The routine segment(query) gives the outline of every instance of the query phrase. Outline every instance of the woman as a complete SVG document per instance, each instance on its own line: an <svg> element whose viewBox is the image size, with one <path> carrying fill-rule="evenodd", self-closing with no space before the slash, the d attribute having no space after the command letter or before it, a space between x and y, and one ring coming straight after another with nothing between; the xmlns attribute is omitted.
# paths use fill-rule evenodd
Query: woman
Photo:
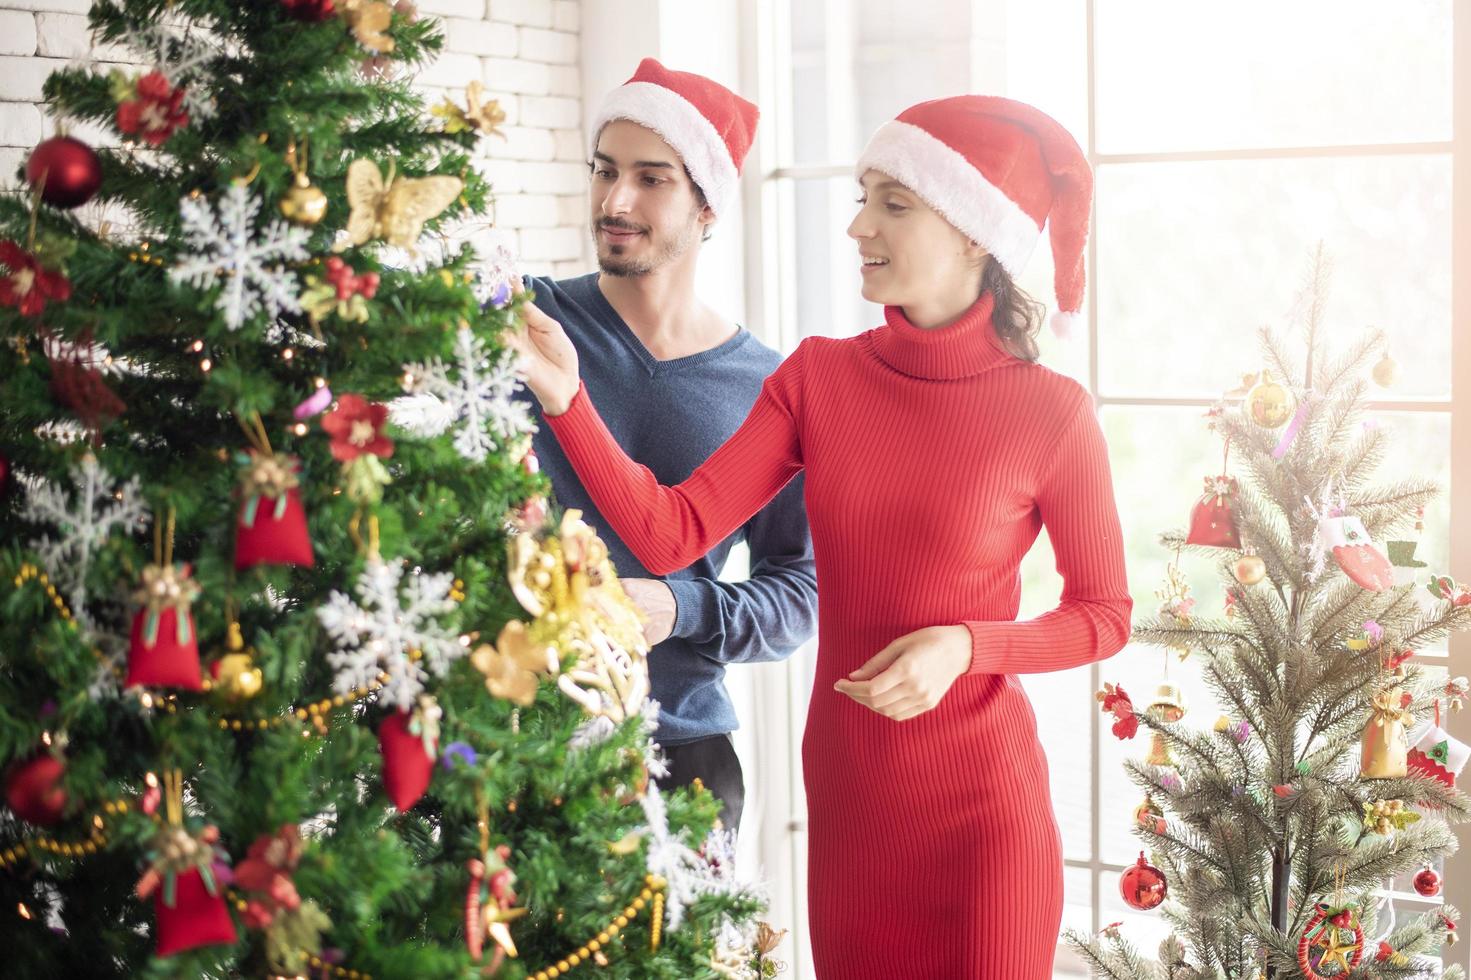
<svg viewBox="0 0 1471 980"><path fill-rule="evenodd" d="M556 323L528 306L526 332L511 340L523 354L527 380L579 476L615 530L654 573L688 565L756 511L800 470L806 470L806 498L817 563L820 649L803 753L810 819L810 919L815 964L820 977L1039 980L1050 976L1062 905L1062 857L1034 715L1016 674L1069 668L1110 656L1126 643L1131 605L1105 447L1090 399L1078 384L1033 363L1039 309L1011 284L1049 217L1060 309L1077 310L1092 177L1076 144L1054 120L1027 106L997 97L965 96L916 105L879 130L859 161L860 211L848 230L862 255L864 298L885 305L886 325L850 339L809 338L772 374L742 428L683 484L669 489L619 451L579 383L575 352ZM1045 524L1066 586L1059 606L1037 619L1018 623L1019 563Z"/></svg>

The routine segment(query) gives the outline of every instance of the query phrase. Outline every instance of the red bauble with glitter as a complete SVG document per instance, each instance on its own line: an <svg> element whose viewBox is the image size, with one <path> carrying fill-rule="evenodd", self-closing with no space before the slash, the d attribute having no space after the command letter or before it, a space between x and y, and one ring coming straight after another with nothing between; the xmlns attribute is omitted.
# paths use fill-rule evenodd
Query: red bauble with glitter
<svg viewBox="0 0 1471 980"><path fill-rule="evenodd" d="M1417 873L1413 880L1413 887L1418 894L1425 897L1432 897L1441 893L1442 881L1440 874L1432 868L1427 866Z"/></svg>
<svg viewBox="0 0 1471 980"><path fill-rule="evenodd" d="M95 151L82 141L69 137L59 136L44 141L37 145L30 155L26 165L26 179L33 189L39 189L41 198L44 202L57 208L70 209L85 203L95 195L102 182L101 162Z"/></svg>
<svg viewBox="0 0 1471 980"><path fill-rule="evenodd" d="M47 752L10 768L5 780L6 801L12 811L24 821L39 826L51 826L60 821L69 800L61 785L61 780L65 772L65 762Z"/></svg>
<svg viewBox="0 0 1471 980"><path fill-rule="evenodd" d="M1132 908L1139 910L1152 910L1163 902L1166 897L1168 888L1166 880L1162 872L1148 863L1142 851L1136 864L1125 870L1120 879L1120 893L1126 903Z"/></svg>

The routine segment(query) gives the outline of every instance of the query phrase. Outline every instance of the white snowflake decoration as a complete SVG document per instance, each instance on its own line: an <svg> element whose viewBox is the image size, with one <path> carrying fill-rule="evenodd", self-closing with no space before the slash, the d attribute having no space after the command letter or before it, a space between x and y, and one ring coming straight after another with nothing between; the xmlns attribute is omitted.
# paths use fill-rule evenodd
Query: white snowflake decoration
<svg viewBox="0 0 1471 980"><path fill-rule="evenodd" d="M645 737L644 748L644 764L650 776L657 779L669 775L666 756L653 737L658 727L659 701L647 698L638 714ZM569 740L569 748L576 751L592 748L611 738L618 727L612 718L604 714L597 714L588 718L575 729Z"/></svg>
<svg viewBox="0 0 1471 980"><path fill-rule="evenodd" d="M71 341L52 335L46 335L42 341L42 350L49 361L70 361L76 363L80 368L97 372L104 377L120 377L127 373L132 373L130 364L124 359L114 358L105 346L94 341L85 343Z"/></svg>
<svg viewBox="0 0 1471 980"><path fill-rule="evenodd" d="M295 276L277 262L307 259L305 245L310 233L278 219L271 221L258 236L254 225L262 204L243 185L231 183L215 210L202 198L183 198L180 208L185 240L198 254L176 265L169 275L176 282L184 282L201 289L211 288L222 275L225 281L216 304L230 330L239 330L249 318L263 312L273 316L285 311L300 311Z"/></svg>
<svg viewBox="0 0 1471 980"><path fill-rule="evenodd" d="M120 485L114 482L93 455L89 454L70 470L72 487L67 489L33 478L25 480L26 498L20 513L26 521L54 526L58 536L33 540L31 544L48 575L67 596L75 619L88 626L86 579L92 555L115 531L130 533L144 526L148 516L138 478L134 477Z"/></svg>
<svg viewBox="0 0 1471 980"><path fill-rule="evenodd" d="M649 872L665 878L667 891L666 928L670 931L677 930L682 921L685 910L701 897L709 895L758 897L751 886L737 876L733 855L734 833L712 832L705 843L706 857L689 847L681 838L672 833L668 825L666 806L656 784L651 783L641 801L647 824L642 830L648 836L647 865Z"/></svg>
<svg viewBox="0 0 1471 980"><path fill-rule="evenodd" d="M316 615L337 649L328 654L328 663L337 671L333 689L340 694L371 685L382 674L388 675L381 692L383 701L402 710L410 709L429 675L443 676L453 661L468 652L455 633L436 620L457 607L450 595L454 576L450 573L412 573L404 585L405 562L373 560L361 573L356 586L359 602L335 590ZM411 650L423 654L418 661L411 659Z"/></svg>
<svg viewBox="0 0 1471 980"><path fill-rule="evenodd" d="M398 426L418 437L433 437L458 424L453 443L462 457L471 462L481 462L494 450L511 443L535 430L528 404L514 397L520 386L513 353L505 352L493 362L484 342L468 327L461 327L456 336L454 365L447 365L438 357L426 363L405 365L407 394L390 402L391 420Z"/></svg>
<svg viewBox="0 0 1471 980"><path fill-rule="evenodd" d="M506 305L521 277L512 254L503 244L493 250L477 273L472 288L481 306L491 305L498 308Z"/></svg>
<svg viewBox="0 0 1471 980"><path fill-rule="evenodd" d="M209 82L209 66L222 52L193 33L178 35L161 24L151 24L124 34L123 43L145 54L145 60L154 65L173 87L184 87L183 107L193 120L207 120L217 113Z"/></svg>

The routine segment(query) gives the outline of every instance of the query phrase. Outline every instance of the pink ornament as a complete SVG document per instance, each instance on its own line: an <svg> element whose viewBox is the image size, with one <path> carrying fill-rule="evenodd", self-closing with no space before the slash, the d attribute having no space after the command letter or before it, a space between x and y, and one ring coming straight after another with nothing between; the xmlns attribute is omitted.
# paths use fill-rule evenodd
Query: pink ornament
<svg viewBox="0 0 1471 980"><path fill-rule="evenodd" d="M296 406L293 412L294 417L299 421L315 416L326 410L332 404L333 396L329 387L324 385L317 388L315 392Z"/></svg>

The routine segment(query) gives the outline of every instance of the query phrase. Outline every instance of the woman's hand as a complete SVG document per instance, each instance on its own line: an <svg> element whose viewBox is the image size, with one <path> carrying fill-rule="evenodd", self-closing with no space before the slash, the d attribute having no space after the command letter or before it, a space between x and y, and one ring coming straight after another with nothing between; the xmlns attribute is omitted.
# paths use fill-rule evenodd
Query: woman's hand
<svg viewBox="0 0 1471 980"><path fill-rule="evenodd" d="M524 329L508 331L503 335L506 343L520 355L519 370L528 387L537 398L545 415L556 416L566 412L579 388L579 369L577 352L561 325L541 311L530 301L522 306Z"/></svg>
<svg viewBox="0 0 1471 980"><path fill-rule="evenodd" d="M972 662L973 653L971 632L963 625L924 628L896 639L848 677L836 682L835 689L878 713L897 721L903 721L933 709Z"/></svg>

